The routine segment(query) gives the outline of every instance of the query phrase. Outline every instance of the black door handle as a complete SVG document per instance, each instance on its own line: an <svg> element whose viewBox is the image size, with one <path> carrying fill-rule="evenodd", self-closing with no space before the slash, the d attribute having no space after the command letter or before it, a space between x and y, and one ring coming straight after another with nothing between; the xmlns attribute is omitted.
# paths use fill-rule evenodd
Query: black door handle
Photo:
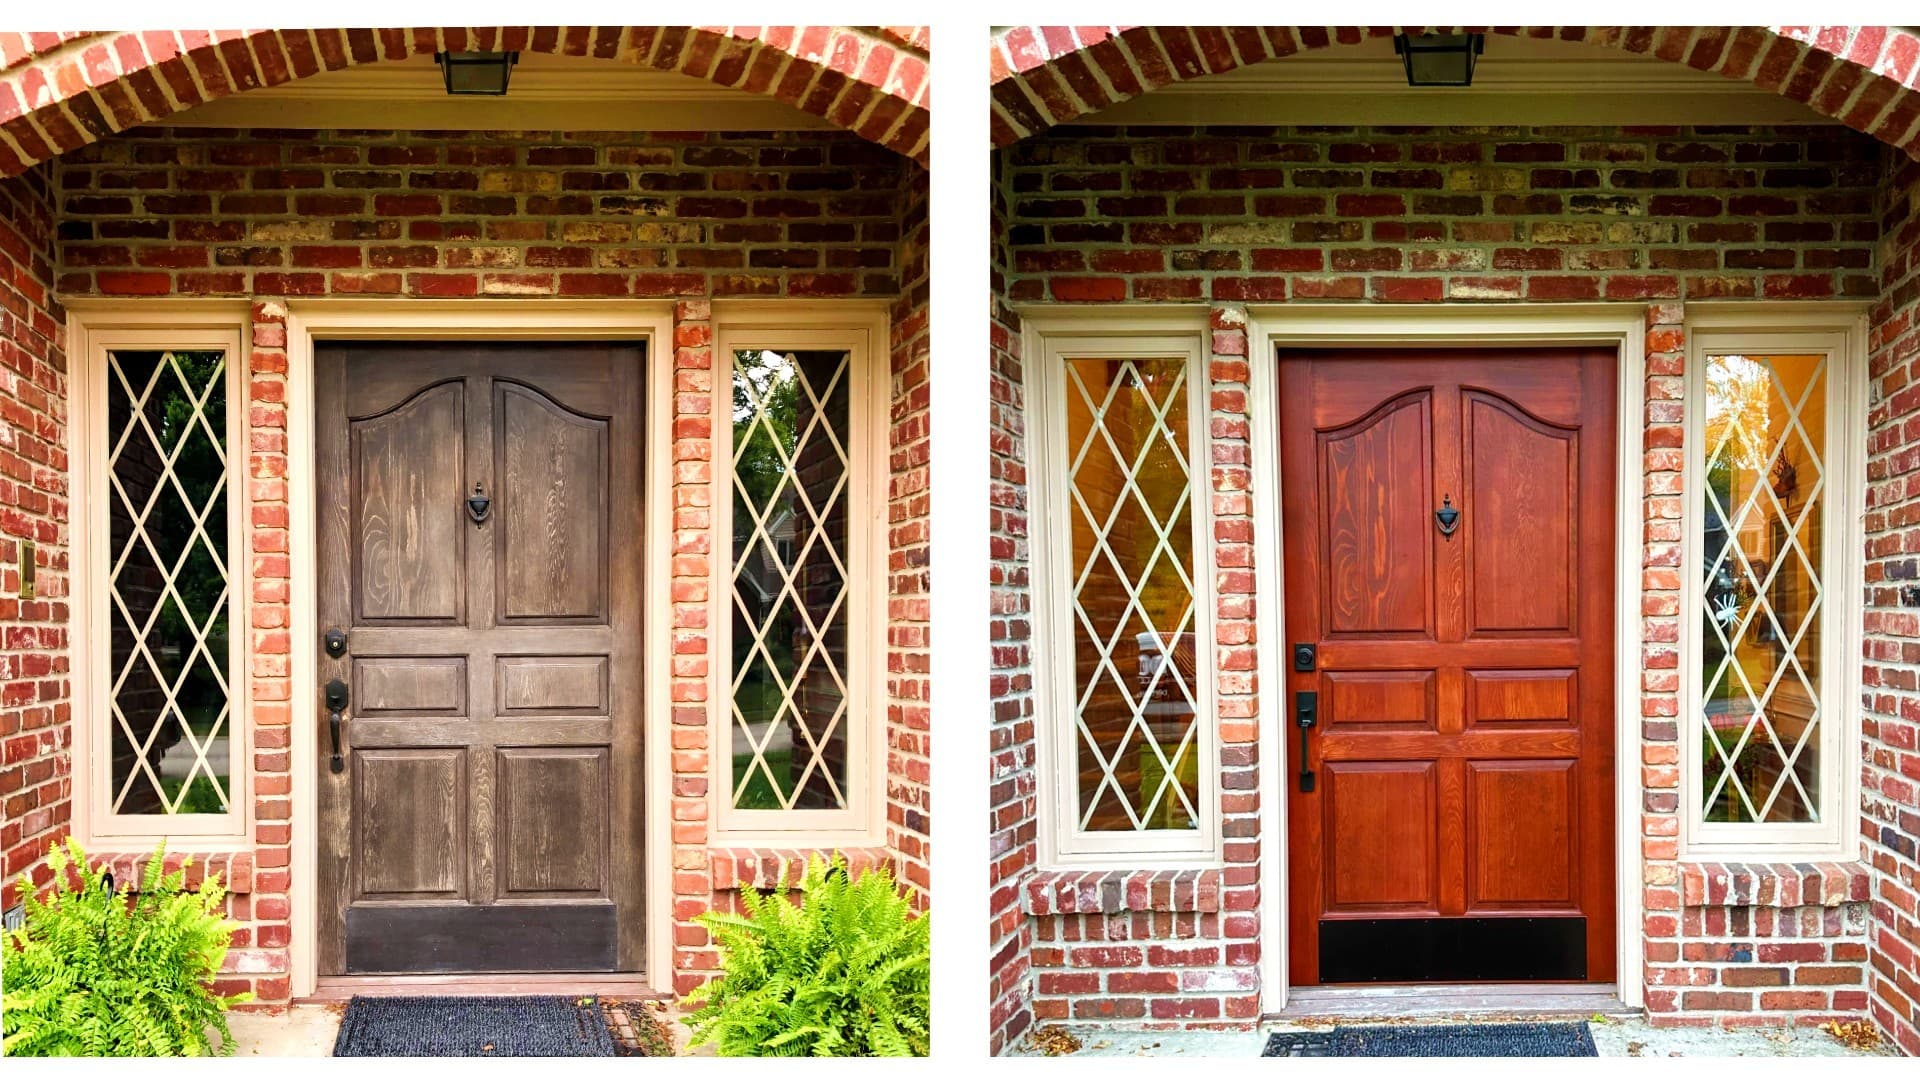
<svg viewBox="0 0 1920 1081"><path fill-rule="evenodd" d="M349 701L348 686L343 680L336 678L328 681L324 688L325 704L329 714L328 720L331 744L330 772L341 773L344 769L341 745L341 722Z"/></svg>
<svg viewBox="0 0 1920 1081"><path fill-rule="evenodd" d="M1300 734L1299 768L1298 781L1301 793L1312 793L1315 789L1315 775L1309 764L1309 733L1317 722L1317 693L1312 691L1297 691L1295 695L1295 720Z"/></svg>

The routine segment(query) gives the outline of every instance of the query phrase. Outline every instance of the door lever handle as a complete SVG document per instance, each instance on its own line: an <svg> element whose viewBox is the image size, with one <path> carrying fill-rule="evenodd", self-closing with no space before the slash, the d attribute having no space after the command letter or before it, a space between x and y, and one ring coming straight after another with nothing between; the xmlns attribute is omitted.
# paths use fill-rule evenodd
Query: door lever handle
<svg viewBox="0 0 1920 1081"><path fill-rule="evenodd" d="M1312 691L1299 691L1295 693L1294 715L1300 738L1298 783L1300 793L1312 793L1315 789L1315 775L1309 764L1309 732L1317 724L1317 693Z"/></svg>
<svg viewBox="0 0 1920 1081"><path fill-rule="evenodd" d="M325 704L328 711L328 721L331 745L330 771L337 774L344 770L341 743L341 725L349 700L348 686L343 680L336 678L328 681L324 688Z"/></svg>

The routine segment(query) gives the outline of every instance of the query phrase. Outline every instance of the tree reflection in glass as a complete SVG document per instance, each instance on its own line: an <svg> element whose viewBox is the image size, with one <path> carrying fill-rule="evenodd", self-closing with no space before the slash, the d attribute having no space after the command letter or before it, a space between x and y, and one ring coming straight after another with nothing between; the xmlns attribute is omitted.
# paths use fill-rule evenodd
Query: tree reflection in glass
<svg viewBox="0 0 1920 1081"><path fill-rule="evenodd" d="M850 354L844 351L783 351L736 350L732 371L733 457L732 461L731 796L735 808L756 810L835 809L847 806L848 734L847 708Z"/></svg>
<svg viewBox="0 0 1920 1081"><path fill-rule="evenodd" d="M1812 822L1819 812L1824 470L1821 454L1826 442L1826 364L1822 355L1719 355L1706 358L1703 512L1701 723L1703 806L1707 822Z"/></svg>
<svg viewBox="0 0 1920 1081"><path fill-rule="evenodd" d="M109 587L106 598L110 653L111 808L118 814L210 814L228 811L230 800L230 604L226 364L222 352L114 351L108 356L107 389Z"/></svg>

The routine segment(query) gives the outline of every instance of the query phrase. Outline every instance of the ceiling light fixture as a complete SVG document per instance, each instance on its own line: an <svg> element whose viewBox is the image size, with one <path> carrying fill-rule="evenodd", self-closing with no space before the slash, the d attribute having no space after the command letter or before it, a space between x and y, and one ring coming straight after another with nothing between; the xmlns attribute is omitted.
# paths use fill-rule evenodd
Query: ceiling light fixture
<svg viewBox="0 0 1920 1081"><path fill-rule="evenodd" d="M1477 58L1484 49L1485 35L1477 33L1412 35L1403 33L1394 35L1395 51L1403 60L1409 86L1417 87L1463 87L1471 85Z"/></svg>
<svg viewBox="0 0 1920 1081"><path fill-rule="evenodd" d="M446 90L449 95L471 95L502 96L506 95L511 71L518 58L518 51L494 52L463 51L459 52L437 52L435 58L443 72Z"/></svg>

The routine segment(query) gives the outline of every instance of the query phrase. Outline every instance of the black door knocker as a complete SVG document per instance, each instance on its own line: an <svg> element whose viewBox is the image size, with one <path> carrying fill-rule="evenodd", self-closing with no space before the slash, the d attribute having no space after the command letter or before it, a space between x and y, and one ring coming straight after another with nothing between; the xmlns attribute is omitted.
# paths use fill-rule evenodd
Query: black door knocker
<svg viewBox="0 0 1920 1081"><path fill-rule="evenodd" d="M483 484L476 481L473 494L465 500L470 519L477 524L484 522L490 510L491 500L485 493Z"/></svg>
<svg viewBox="0 0 1920 1081"><path fill-rule="evenodd" d="M1443 536L1450 537L1457 529L1461 512L1452 506L1450 494L1443 498L1443 506L1434 512L1435 517Z"/></svg>

